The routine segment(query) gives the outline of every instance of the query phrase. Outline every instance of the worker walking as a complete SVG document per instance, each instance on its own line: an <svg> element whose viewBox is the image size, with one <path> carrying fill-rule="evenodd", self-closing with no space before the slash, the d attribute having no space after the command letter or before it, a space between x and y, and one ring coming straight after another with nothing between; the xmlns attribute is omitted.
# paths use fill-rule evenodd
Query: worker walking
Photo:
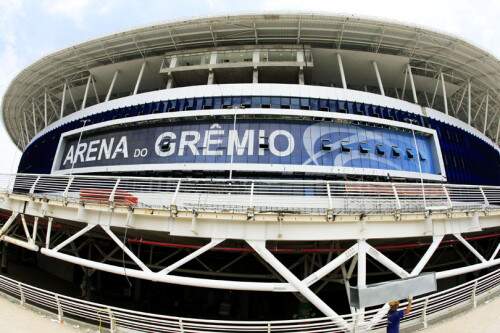
<svg viewBox="0 0 500 333"><path fill-rule="evenodd" d="M405 310L398 310L400 302L396 300L389 302L390 309L387 315L387 333L399 333L400 322L403 317L411 313L412 305L412 299L411 296L408 300L408 304Z"/></svg>

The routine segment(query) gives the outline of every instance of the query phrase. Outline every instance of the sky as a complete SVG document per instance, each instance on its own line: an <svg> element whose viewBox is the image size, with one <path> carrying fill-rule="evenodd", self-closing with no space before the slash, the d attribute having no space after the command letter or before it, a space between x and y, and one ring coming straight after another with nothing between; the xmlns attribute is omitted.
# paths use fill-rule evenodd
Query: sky
<svg viewBox="0 0 500 333"><path fill-rule="evenodd" d="M414 25L419 25L439 31L454 34L492 53L500 59L500 19L500 0L422 0L416 1L390 0L238 0L58 0L0 0L0 96L3 96L9 84L18 72L43 56L78 43L105 35L138 27L168 21L204 16L278 11L283 12L303 12L351 14L394 20ZM0 129L0 173L12 173L16 171L20 153L7 134L2 122Z"/></svg>

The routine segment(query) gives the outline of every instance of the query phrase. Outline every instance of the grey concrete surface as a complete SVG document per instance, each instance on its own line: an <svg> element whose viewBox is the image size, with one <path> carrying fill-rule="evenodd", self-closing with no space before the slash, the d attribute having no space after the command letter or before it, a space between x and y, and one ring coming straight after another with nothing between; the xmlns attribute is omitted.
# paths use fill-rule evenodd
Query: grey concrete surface
<svg viewBox="0 0 500 333"><path fill-rule="evenodd" d="M0 296L0 332L5 333L60 333L70 333L97 332L91 329L70 323L59 323L56 318L30 308L22 307L19 303L15 303L1 295Z"/></svg>
<svg viewBox="0 0 500 333"><path fill-rule="evenodd" d="M500 332L500 297L496 297L496 298L479 305L476 309L464 312L457 315L436 323L424 330L418 331L424 333L496 333Z"/></svg>

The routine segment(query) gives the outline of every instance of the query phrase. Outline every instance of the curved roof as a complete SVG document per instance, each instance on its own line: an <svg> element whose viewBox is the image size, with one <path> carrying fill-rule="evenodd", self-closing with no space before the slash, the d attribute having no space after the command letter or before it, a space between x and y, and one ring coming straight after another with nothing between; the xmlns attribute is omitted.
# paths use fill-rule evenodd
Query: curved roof
<svg viewBox="0 0 500 333"><path fill-rule="evenodd" d="M135 29L106 36L79 44L48 55L21 71L10 85L4 97L2 107L2 117L8 132L15 143L21 147L22 125L25 116L29 121L34 113L32 100L41 96L44 91L50 90L55 97L63 88L63 84L67 79L84 81L89 74L89 69L100 66L129 60L161 55L169 51L219 46L258 44L307 44L312 46L363 51L408 57L412 68L422 76L437 78L443 73L446 81L463 88L455 97L457 106L464 98L467 81L472 82L473 125L483 132L483 125L487 123L486 135L498 140L497 120L500 112L500 62L495 56L457 37L423 28L384 20L342 15L302 14L248 14L242 15L201 18L159 24ZM489 116L485 116L486 104L489 108Z"/></svg>

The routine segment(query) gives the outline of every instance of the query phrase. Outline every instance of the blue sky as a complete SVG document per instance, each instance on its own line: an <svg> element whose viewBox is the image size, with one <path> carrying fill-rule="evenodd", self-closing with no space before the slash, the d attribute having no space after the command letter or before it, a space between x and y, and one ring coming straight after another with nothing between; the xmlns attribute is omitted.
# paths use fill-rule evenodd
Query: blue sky
<svg viewBox="0 0 500 333"><path fill-rule="evenodd" d="M421 0L412 2L399 0L350 0L346 1L324 0L197 0L61 0L0 0L0 97L3 95L9 83L19 71L42 56L77 43L104 35L140 26L162 22L204 16L248 12L277 11L290 11L323 12L372 16L420 25L433 29L453 34L472 42L500 57L500 20L500 0ZM12 172L16 170L19 153L5 132L4 128L0 126L0 147L3 157L0 161L0 172Z"/></svg>

